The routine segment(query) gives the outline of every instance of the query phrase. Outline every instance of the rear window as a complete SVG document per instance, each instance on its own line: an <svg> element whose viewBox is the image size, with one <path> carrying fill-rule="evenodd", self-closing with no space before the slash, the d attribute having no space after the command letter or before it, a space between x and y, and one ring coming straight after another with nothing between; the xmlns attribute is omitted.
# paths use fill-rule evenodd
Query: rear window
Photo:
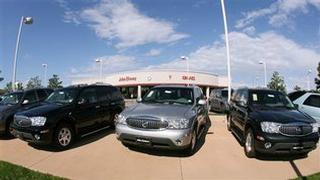
<svg viewBox="0 0 320 180"><path fill-rule="evenodd" d="M304 95L306 92L302 91L298 91L296 92L295 92L288 94L289 99L292 101L294 101Z"/></svg>

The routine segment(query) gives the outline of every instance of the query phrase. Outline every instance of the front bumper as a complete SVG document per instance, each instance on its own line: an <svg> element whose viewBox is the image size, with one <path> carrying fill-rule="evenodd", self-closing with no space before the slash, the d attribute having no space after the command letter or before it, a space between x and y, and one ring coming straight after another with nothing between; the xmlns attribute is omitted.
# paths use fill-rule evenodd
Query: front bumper
<svg viewBox="0 0 320 180"><path fill-rule="evenodd" d="M38 144L49 144L52 142L53 136L53 130L51 129L46 128L42 127L33 127L23 128L15 126L12 126L13 130L12 131L12 135L24 141L25 141Z"/></svg>
<svg viewBox="0 0 320 180"><path fill-rule="evenodd" d="M320 134L316 133L309 134L311 135L300 137L290 137L277 134L270 134L263 136L259 136L264 138L263 139L262 141L261 138L256 137L255 144L256 150L259 152L271 154L292 154L307 153L315 149L316 149L318 141L319 141L319 135Z"/></svg>
<svg viewBox="0 0 320 180"><path fill-rule="evenodd" d="M117 139L126 144L130 144L131 145L148 147L168 149L174 149L172 150L179 149L184 149L188 147L191 141L191 137L192 131L191 129L173 130L165 129L167 130L153 130L139 129L128 127L127 125L117 124L116 127L116 131Z"/></svg>

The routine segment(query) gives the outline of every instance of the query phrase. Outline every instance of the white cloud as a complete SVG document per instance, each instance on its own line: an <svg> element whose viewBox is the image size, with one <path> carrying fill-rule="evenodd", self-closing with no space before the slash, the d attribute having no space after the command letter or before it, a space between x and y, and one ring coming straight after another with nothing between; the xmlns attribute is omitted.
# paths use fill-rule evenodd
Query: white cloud
<svg viewBox="0 0 320 180"><path fill-rule="evenodd" d="M249 35L254 35L256 30L254 26L250 26L245 28L241 31Z"/></svg>
<svg viewBox="0 0 320 180"><path fill-rule="evenodd" d="M256 36L248 36L247 34L238 32L231 32L229 35L232 66L233 83L240 84L247 83L249 86L253 84L254 78L257 76L263 77L263 67L257 63L261 60L267 61L268 79L270 78L273 71L278 71L284 76L289 89L296 85L304 86L301 82L301 77L305 76L306 69L315 68L320 58L320 54L313 50L306 48L287 38L274 32L268 32L260 34ZM190 69L215 73L222 75L226 74L226 54L223 37L222 35L220 40L215 42L211 45L204 46L189 54ZM147 67L150 68L186 69L186 62L179 59L177 59L170 62L154 66Z"/></svg>
<svg viewBox="0 0 320 180"><path fill-rule="evenodd" d="M147 16L140 12L130 1L124 0L103 0L95 6L90 8L84 9L78 13L80 18L88 24L95 32L97 36L101 38L112 42L116 41L116 48L124 48L151 43L172 43L177 41L188 37L188 34L180 33L176 32L174 24L165 20L158 19ZM66 20L70 21L75 19L72 13L70 18Z"/></svg>
<svg viewBox="0 0 320 180"><path fill-rule="evenodd" d="M158 49L152 49L144 55L149 56L157 56L161 54L162 50Z"/></svg>
<svg viewBox="0 0 320 180"><path fill-rule="evenodd" d="M120 55L113 55L111 56L102 56L92 60L90 64L86 67L75 68L75 67L71 68L70 71L71 72L70 76L71 78L82 77L90 77L98 75L98 74L100 70L100 65L96 62L94 61L98 59L102 61L102 73L105 74L110 74L115 72L119 72L129 70L136 69L141 67L134 57L130 56Z"/></svg>
<svg viewBox="0 0 320 180"><path fill-rule="evenodd" d="M273 26L278 27L286 25L290 27L294 26L293 25L292 18L294 18L295 17L297 13L308 13L309 9L309 7L314 7L320 10L320 0L279 0L276 2L272 3L269 7L244 13L244 18L241 19L236 22L236 28L243 28L251 24L257 19L263 17L267 17L268 19L268 23Z"/></svg>

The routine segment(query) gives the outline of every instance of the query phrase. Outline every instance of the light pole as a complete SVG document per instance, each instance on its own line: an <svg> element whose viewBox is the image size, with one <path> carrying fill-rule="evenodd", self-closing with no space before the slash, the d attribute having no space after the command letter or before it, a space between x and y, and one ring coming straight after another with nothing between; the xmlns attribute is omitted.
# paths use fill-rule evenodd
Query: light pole
<svg viewBox="0 0 320 180"><path fill-rule="evenodd" d="M311 90L310 83L310 75L312 72L312 71L310 68L307 72L307 86L308 90Z"/></svg>
<svg viewBox="0 0 320 180"><path fill-rule="evenodd" d="M103 60L102 60L98 58L98 59L95 60L96 63L99 63L100 68L99 69L99 78L102 83L102 70Z"/></svg>
<svg viewBox="0 0 320 180"><path fill-rule="evenodd" d="M42 64L42 66L44 69L44 86L46 84L47 80L47 74L48 64Z"/></svg>
<svg viewBox="0 0 320 180"><path fill-rule="evenodd" d="M229 44L228 31L227 20L225 8L224 4L224 0L221 0L221 5L223 16L224 23L225 37L226 50L227 56L227 62L228 84L228 102L230 101L231 97L231 74L230 61Z"/></svg>
<svg viewBox="0 0 320 180"><path fill-rule="evenodd" d="M257 75L254 79L254 87L259 87L259 81L260 77L258 76Z"/></svg>
<svg viewBox="0 0 320 180"><path fill-rule="evenodd" d="M19 49L19 46L21 34L23 24L32 24L33 22L33 18L31 17L26 17L22 16L21 19L18 33L17 38L15 50L14 59L13 68L12 85L12 91L15 91L16 75L17 58Z"/></svg>
<svg viewBox="0 0 320 180"><path fill-rule="evenodd" d="M189 82L189 77L190 79L189 75L190 77L189 72L189 58L186 56L181 56L181 60L185 60L187 65L187 77L188 75L187 79L188 87L190 83Z"/></svg>
<svg viewBox="0 0 320 180"><path fill-rule="evenodd" d="M267 66L265 61L259 61L259 64L262 64L264 67L264 86L267 87Z"/></svg>

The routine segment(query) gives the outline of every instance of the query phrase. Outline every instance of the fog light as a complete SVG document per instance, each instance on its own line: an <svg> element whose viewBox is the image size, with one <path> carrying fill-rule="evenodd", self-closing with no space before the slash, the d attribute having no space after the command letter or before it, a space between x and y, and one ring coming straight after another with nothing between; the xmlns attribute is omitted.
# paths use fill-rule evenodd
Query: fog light
<svg viewBox="0 0 320 180"><path fill-rule="evenodd" d="M261 141L262 141L266 140L261 136L257 135L256 138Z"/></svg>
<svg viewBox="0 0 320 180"><path fill-rule="evenodd" d="M37 134L35 135L34 136L36 140L40 140L40 136Z"/></svg>
<svg viewBox="0 0 320 180"><path fill-rule="evenodd" d="M182 143L183 142L179 139L176 140L177 145L181 145Z"/></svg>
<svg viewBox="0 0 320 180"><path fill-rule="evenodd" d="M269 142L268 142L264 144L265 148L267 149L271 148L272 144Z"/></svg>

